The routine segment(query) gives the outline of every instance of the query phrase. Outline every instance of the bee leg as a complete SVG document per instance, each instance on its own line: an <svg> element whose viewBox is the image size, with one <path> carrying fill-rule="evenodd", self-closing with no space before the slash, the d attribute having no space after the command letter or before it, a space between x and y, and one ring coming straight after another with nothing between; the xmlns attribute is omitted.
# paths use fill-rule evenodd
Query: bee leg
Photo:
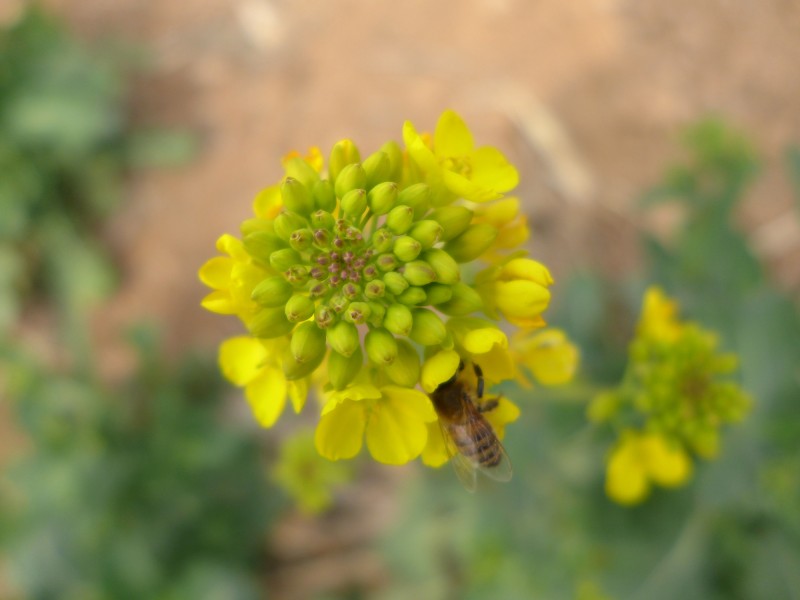
<svg viewBox="0 0 800 600"><path fill-rule="evenodd" d="M483 373L481 367L477 364L473 362L473 367L477 380L477 395L479 399L483 397L484 391L484 382Z"/></svg>
<svg viewBox="0 0 800 600"><path fill-rule="evenodd" d="M499 405L499 396L488 400L478 405L478 411L481 413L491 412L493 410Z"/></svg>

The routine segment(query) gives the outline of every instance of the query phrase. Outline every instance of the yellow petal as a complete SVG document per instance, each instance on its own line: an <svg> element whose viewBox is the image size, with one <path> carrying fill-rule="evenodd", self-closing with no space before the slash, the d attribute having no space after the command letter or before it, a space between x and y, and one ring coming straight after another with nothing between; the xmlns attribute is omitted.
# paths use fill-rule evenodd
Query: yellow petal
<svg viewBox="0 0 800 600"><path fill-rule="evenodd" d="M309 378L304 378L302 379L287 382L288 384L288 392L291 403L295 413L300 413L304 406L308 396L309 390Z"/></svg>
<svg viewBox="0 0 800 600"><path fill-rule="evenodd" d="M505 426L510 423L514 422L520 417L520 410L515 404L505 397L498 397L498 406L494 409L483 414L492 426L495 432L500 439L504 439L505 430Z"/></svg>
<svg viewBox="0 0 800 600"><path fill-rule="evenodd" d="M424 464L430 467L439 467L449 461L449 456L446 444L443 435L441 427L437 421L427 423L428 435L428 440L423 450L421 457Z"/></svg>
<svg viewBox="0 0 800 600"><path fill-rule="evenodd" d="M661 435L653 434L648 434L641 439L642 452L645 458L645 466L650 477L659 484L666 487L676 487L685 483L692 474L692 463L685 451L677 445L669 444Z"/></svg>
<svg viewBox="0 0 800 600"><path fill-rule="evenodd" d="M556 329L551 329L530 336L528 332L522 332L512 339L512 346L526 367L530 370L540 383L547 385L558 385L566 383L572 379L577 368L579 357L579 353L577 347L570 343L563 331Z"/></svg>
<svg viewBox="0 0 800 600"><path fill-rule="evenodd" d="M345 401L337 404L321 417L315 432L315 446L320 455L330 460L348 459L357 455L361 449L366 421L366 412L364 404L359 402Z"/></svg>
<svg viewBox="0 0 800 600"><path fill-rule="evenodd" d="M410 157L429 177L433 176L437 179L440 169L436 157L416 131L410 121L405 121L403 128L403 138Z"/></svg>
<svg viewBox="0 0 800 600"><path fill-rule="evenodd" d="M224 377L236 385L241 387L248 384L261 374L266 354L264 346L257 340L248 336L238 336L224 341L220 346L218 356L219 365Z"/></svg>
<svg viewBox="0 0 800 600"><path fill-rule="evenodd" d="M434 135L434 150L437 156L442 157L453 157L464 156L471 153L474 148L474 143L472 135L466 124L460 116L452 110L447 110L442 113L437 122Z"/></svg>
<svg viewBox="0 0 800 600"><path fill-rule="evenodd" d="M608 461L605 487L607 495L616 502L623 505L631 505L636 504L644 500L648 494L650 488L644 468L641 462L635 438L628 441L623 441L612 453Z"/></svg>
<svg viewBox="0 0 800 600"><path fill-rule="evenodd" d="M282 207L282 200L280 192L280 185L274 185L264 189L258 193L253 201L253 210L256 216L262 219L274 219L279 213Z"/></svg>
<svg viewBox="0 0 800 600"><path fill-rule="evenodd" d="M524 280L537 283L541 286L547 286L552 285L554 281L547 267L541 263L527 258L515 258L504 264L498 278L502 281Z"/></svg>
<svg viewBox="0 0 800 600"><path fill-rule="evenodd" d="M220 253L229 255L232 258L237 261L248 261L249 257L241 240L229 234L224 234L219 237L216 243L216 248Z"/></svg>
<svg viewBox="0 0 800 600"><path fill-rule="evenodd" d="M445 170L441 173L446 187L455 195L474 202L481 203L488 202L499 198L503 195L493 189L481 186L477 184L473 181L453 171Z"/></svg>
<svg viewBox="0 0 800 600"><path fill-rule="evenodd" d="M516 218L518 216L520 207L519 199L515 197L509 197L481 207L476 212L475 222L485 222L499 229Z"/></svg>
<svg viewBox="0 0 800 600"><path fill-rule="evenodd" d="M258 422L264 427L268 428L275 424L285 407L287 394L287 383L281 370L273 367L265 367L262 371L260 376L248 384L245 389L245 395Z"/></svg>
<svg viewBox="0 0 800 600"><path fill-rule="evenodd" d="M498 308L508 317L532 318L544 311L549 303L551 294L548 289L536 283L529 281L516 280L514 281L500 282L496 283L496 300Z"/></svg>
<svg viewBox="0 0 800 600"><path fill-rule="evenodd" d="M367 445L373 458L379 462L396 465L407 463L417 457L422 451L427 441L427 428L424 421L418 417L419 402L416 406L410 406L406 399L388 397L375 404L370 415L366 431L366 439ZM428 403L427 397L418 392Z"/></svg>
<svg viewBox="0 0 800 600"><path fill-rule="evenodd" d="M478 149L471 155L472 169L472 180L476 185L502 193L511 190L519 184L519 176L515 167L509 163L503 154L494 147L487 146Z"/></svg>
<svg viewBox="0 0 800 600"><path fill-rule="evenodd" d="M504 332L495 327L486 327L484 328L474 329L468 332L463 338L462 342L465 349L472 354L483 354L491 351L494 346L498 345L504 348L508 346L508 341Z"/></svg>
<svg viewBox="0 0 800 600"><path fill-rule="evenodd" d="M231 281L231 272L235 262L229 257L217 256L207 261L200 269L198 273L201 282L213 289L219 290L228 288Z"/></svg>
<svg viewBox="0 0 800 600"><path fill-rule="evenodd" d="M442 383L451 378L456 372L461 359L456 351L452 350L443 350L426 360L422 368L421 383L423 388L426 392L431 393Z"/></svg>
<svg viewBox="0 0 800 600"><path fill-rule="evenodd" d="M201 302L201 306L207 310L214 313L228 315L237 314L238 310L237 306L233 301L229 292L220 290L217 290L205 296Z"/></svg>
<svg viewBox="0 0 800 600"><path fill-rule="evenodd" d="M381 388L382 396L384 400L394 403L401 408L406 413L424 422L431 422L436 420L437 418L433 405L429 397L418 390L391 385Z"/></svg>

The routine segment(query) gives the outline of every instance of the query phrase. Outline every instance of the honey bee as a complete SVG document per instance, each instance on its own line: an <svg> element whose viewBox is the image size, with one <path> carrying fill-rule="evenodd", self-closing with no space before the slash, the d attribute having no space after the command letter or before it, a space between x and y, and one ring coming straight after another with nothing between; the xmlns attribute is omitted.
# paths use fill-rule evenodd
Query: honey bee
<svg viewBox="0 0 800 600"><path fill-rule="evenodd" d="M462 375L465 365L461 362L457 371L451 379L439 385L430 396L437 414L449 456L459 479L468 491L474 492L477 484L477 473L480 472L497 481L509 481L512 475L511 463L501 443L484 415L498 406L498 397L484 399L484 381L482 371L479 365L472 363L478 385L473 385Z"/></svg>

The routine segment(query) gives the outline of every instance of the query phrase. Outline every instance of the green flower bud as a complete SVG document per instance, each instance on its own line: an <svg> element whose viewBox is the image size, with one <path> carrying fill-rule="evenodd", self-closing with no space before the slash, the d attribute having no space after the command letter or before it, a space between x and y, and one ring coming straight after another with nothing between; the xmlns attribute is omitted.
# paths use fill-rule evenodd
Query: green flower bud
<svg viewBox="0 0 800 600"><path fill-rule="evenodd" d="M364 170L367 178L367 187L371 188L382 182L386 182L391 170L391 167L388 156L382 151L377 151L365 159L362 164Z"/></svg>
<svg viewBox="0 0 800 600"><path fill-rule="evenodd" d="M392 294L397 295L402 293L409 287L409 283L400 273L394 272L388 272L383 277L383 281L386 285L386 287Z"/></svg>
<svg viewBox="0 0 800 600"><path fill-rule="evenodd" d="M284 206L290 211L300 214L308 214L314 209L314 201L308 189L299 181L291 177L287 177L281 185L281 195Z"/></svg>
<svg viewBox="0 0 800 600"><path fill-rule="evenodd" d="M331 298L329 303L330 307L335 313L340 314L346 309L350 301L341 294L336 294Z"/></svg>
<svg viewBox="0 0 800 600"><path fill-rule="evenodd" d="M430 214L428 218L438 222L442 227L441 241L449 241L466 230L470 223L474 213L468 208L461 206L446 206L437 209Z"/></svg>
<svg viewBox="0 0 800 600"><path fill-rule="evenodd" d="M287 282L296 287L302 287L309 279L308 269L303 265L294 265L285 271L284 276Z"/></svg>
<svg viewBox="0 0 800 600"><path fill-rule="evenodd" d="M310 191L319 180L319 175L306 161L299 157L295 157L284 162L284 170L288 178L295 179Z"/></svg>
<svg viewBox="0 0 800 600"><path fill-rule="evenodd" d="M335 219L331 213L325 210L320 209L311 214L311 223L312 229L319 229L330 230L333 226L335 222Z"/></svg>
<svg viewBox="0 0 800 600"><path fill-rule="evenodd" d="M491 246L498 234L497 229L487 224L472 224L465 231L445 244L444 249L450 255L458 262L469 262L477 258Z"/></svg>
<svg viewBox="0 0 800 600"><path fill-rule="evenodd" d="M336 313L330 308L324 305L318 305L315 310L315 322L319 328L326 329L332 325L336 320Z"/></svg>
<svg viewBox="0 0 800 600"><path fill-rule="evenodd" d="M306 322L300 324L292 334L290 345L291 353L296 360L300 363L319 362L324 355L327 348L325 331L321 329L313 322Z"/></svg>
<svg viewBox="0 0 800 600"><path fill-rule="evenodd" d="M398 196L397 204L411 206L414 210L415 218L420 219L429 208L430 194L430 189L428 185L423 183L419 183L408 187L401 191Z"/></svg>
<svg viewBox="0 0 800 600"><path fill-rule="evenodd" d="M413 316L410 309L406 306L401 304L392 304L387 308L383 323L384 327L393 334L401 336L407 336L411 329L413 324Z"/></svg>
<svg viewBox="0 0 800 600"><path fill-rule="evenodd" d="M351 282L347 282L342 288L342 293L347 300L353 300L359 297L361 293L361 290L360 286Z"/></svg>
<svg viewBox="0 0 800 600"><path fill-rule="evenodd" d="M320 354L314 361L301 362L296 359L292 354L290 349L286 349L283 354L281 362L284 376L288 381L300 379L309 375L317 369L324 359L325 354Z"/></svg>
<svg viewBox="0 0 800 600"><path fill-rule="evenodd" d="M292 286L280 275L274 275L266 278L259 283L253 290L250 297L257 303L262 306L269 307L276 307L283 306L293 294Z"/></svg>
<svg viewBox="0 0 800 600"><path fill-rule="evenodd" d="M375 327L379 327L382 326L386 311L385 305L379 302L373 301L366 302L370 309L370 314L368 322Z"/></svg>
<svg viewBox="0 0 800 600"><path fill-rule="evenodd" d="M393 363L384 367L384 371L395 384L405 387L412 388L418 383L420 375L420 358L413 346L406 340L401 339L396 340L398 352L396 357Z"/></svg>
<svg viewBox="0 0 800 600"><path fill-rule="evenodd" d="M422 246L419 241L409 236L401 236L394 239L393 252L402 262L408 262L414 260L420 253L422 249Z"/></svg>
<svg viewBox="0 0 800 600"><path fill-rule="evenodd" d="M392 247L393 237L392 233L387 228L378 228L373 234L371 240L373 248L376 252L381 253L388 251Z"/></svg>
<svg viewBox="0 0 800 600"><path fill-rule="evenodd" d="M268 339L280 337L287 334L293 329L294 325L286 319L283 306L274 308L264 308L258 311L248 323L249 331L253 336Z"/></svg>
<svg viewBox="0 0 800 600"><path fill-rule="evenodd" d="M440 344L447 337L447 332L444 324L440 318L432 311L425 309L415 309L413 312L413 324L408 336L418 344L425 346L431 346Z"/></svg>
<svg viewBox="0 0 800 600"><path fill-rule="evenodd" d="M365 287L365 296L369 299L377 299L383 297L385 293L385 283L380 280L375 280L368 283Z"/></svg>
<svg viewBox="0 0 800 600"><path fill-rule="evenodd" d="M344 317L346 321L358 325L365 323L370 315L370 308L368 304L364 302L351 302L344 312Z"/></svg>
<svg viewBox="0 0 800 600"><path fill-rule="evenodd" d="M282 249L272 253L269 258L269 263L276 271L285 271L294 265L301 262L300 254L295 250L288 248Z"/></svg>
<svg viewBox="0 0 800 600"><path fill-rule="evenodd" d="M296 294L291 297L285 306L285 315L288 320L295 323L305 321L314 315L315 304L311 299L304 295Z"/></svg>
<svg viewBox="0 0 800 600"><path fill-rule="evenodd" d="M325 229L317 229L313 232L314 244L317 248L326 249L330 248L331 240L331 234L329 230Z"/></svg>
<svg viewBox="0 0 800 600"><path fill-rule="evenodd" d="M424 261L413 261L406 264L403 270L403 275L408 282L413 286L424 286L436 280L436 274L431 266Z"/></svg>
<svg viewBox="0 0 800 600"><path fill-rule="evenodd" d="M314 184L312 195L314 199L315 208L328 212L332 212L336 206L336 198L333 185L329 180L320 180Z"/></svg>
<svg viewBox="0 0 800 600"><path fill-rule="evenodd" d="M464 316L483 309L483 302L478 292L471 287L461 282L451 285L452 295L452 299L436 307L442 312L451 316Z"/></svg>
<svg viewBox="0 0 800 600"><path fill-rule="evenodd" d="M379 365L383 366L392 364L397 356L398 352L397 342L392 334L384 329L373 329L367 333L365 340L365 346L366 352L370 360Z"/></svg>
<svg viewBox="0 0 800 600"><path fill-rule="evenodd" d="M417 222L413 225L409 233L409 235L421 243L424 249L430 248L438 241L442 231L442 226L435 221L431 220L425 220Z"/></svg>
<svg viewBox="0 0 800 600"><path fill-rule="evenodd" d="M263 232L274 233L274 225L273 220L269 219L270 220L259 218L250 218L242 222L240 226L240 230L242 237L244 237L252 233L259 232Z"/></svg>
<svg viewBox="0 0 800 600"><path fill-rule="evenodd" d="M368 196L369 206L372 213L379 216L386 214L394 207L398 193L398 188L396 183L392 182L384 182L376 185L370 190Z"/></svg>
<svg viewBox="0 0 800 600"><path fill-rule="evenodd" d="M386 220L386 226L389 230L398 235L402 235L408 231L413 223L414 217L414 209L409 206L401 205L399 206L395 206L388 214Z"/></svg>
<svg viewBox="0 0 800 600"><path fill-rule="evenodd" d="M360 163L346 165L336 178L334 186L335 192L337 197L342 198L349 192L356 189L366 189L366 174Z"/></svg>
<svg viewBox="0 0 800 600"><path fill-rule="evenodd" d="M425 252L422 257L430 266L436 274L436 280L442 283L449 284L457 283L460 279L460 269L457 262L446 252L440 249L432 249Z"/></svg>
<svg viewBox="0 0 800 600"><path fill-rule="evenodd" d="M336 352L330 353L328 357L328 373L330 382L336 390L342 390L356 377L363 367L363 354L359 345L352 354L348 357Z"/></svg>
<svg viewBox="0 0 800 600"><path fill-rule="evenodd" d="M401 303L409 306L413 306L425 304L427 300L427 296L423 288L419 287L410 287L402 293L396 296L396 300Z"/></svg>
<svg viewBox="0 0 800 600"><path fill-rule="evenodd" d="M287 242L290 240L291 235L294 231L308 227L308 221L299 214L287 211L283 211L274 219L274 233L281 239Z"/></svg>
<svg viewBox="0 0 800 600"><path fill-rule="evenodd" d="M390 167L389 172L385 178L386 181L400 181L403 164L403 155L400 147L395 141L390 141L383 145L380 150L386 154L389 162Z"/></svg>
<svg viewBox="0 0 800 600"><path fill-rule="evenodd" d="M346 357L351 356L359 346L359 336L357 327L352 323L345 321L340 321L326 330L327 335L326 337L328 345L335 351Z"/></svg>
<svg viewBox="0 0 800 600"><path fill-rule="evenodd" d="M355 220L359 219L366 209L367 203L367 195L365 189L352 189L343 196L341 202L342 209L345 215Z"/></svg>
<svg viewBox="0 0 800 600"><path fill-rule="evenodd" d="M307 228L295 230L290 236L289 243L292 248L300 252L307 250L312 245L313 239L313 234L311 230Z"/></svg>
<svg viewBox="0 0 800 600"><path fill-rule="evenodd" d="M385 272L394 270L399 265L398 261L394 255L390 254L381 254L377 259L376 263L379 270Z"/></svg>
<svg viewBox="0 0 800 600"><path fill-rule="evenodd" d="M285 243L274 234L264 231L247 234L242 241L246 250L253 258L265 263L268 263L271 255L278 250L285 248Z"/></svg>
<svg viewBox="0 0 800 600"><path fill-rule="evenodd" d="M428 304L433 305L441 304L451 300L453 293L451 286L449 285L438 283L432 283L432 284L425 286L426 299Z"/></svg>
<svg viewBox="0 0 800 600"><path fill-rule="evenodd" d="M330 178L335 181L343 169L348 165L360 162L360 154L355 144L349 138L338 142L333 146L328 163L328 169Z"/></svg>

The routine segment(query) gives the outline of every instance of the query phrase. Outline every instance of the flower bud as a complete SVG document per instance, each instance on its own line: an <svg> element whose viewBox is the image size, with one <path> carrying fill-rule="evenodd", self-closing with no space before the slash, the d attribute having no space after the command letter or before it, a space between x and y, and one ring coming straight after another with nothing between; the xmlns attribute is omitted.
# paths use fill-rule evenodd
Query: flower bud
<svg viewBox="0 0 800 600"><path fill-rule="evenodd" d="M442 304L451 300L453 293L451 286L449 285L438 283L432 283L432 284L425 286L426 299L428 304L433 305L437 305Z"/></svg>
<svg viewBox="0 0 800 600"><path fill-rule="evenodd" d="M367 304L370 309L370 315L368 319L368 323L375 327L381 327L386 313L386 308L384 304L376 301L368 301Z"/></svg>
<svg viewBox="0 0 800 600"><path fill-rule="evenodd" d="M293 157L283 163L284 170L288 178L295 179L310 191L319 179L319 174L306 161L299 157Z"/></svg>
<svg viewBox="0 0 800 600"><path fill-rule="evenodd" d="M351 302L344 312L344 317L346 321L358 325L365 323L370 315L370 308L368 304L364 302Z"/></svg>
<svg viewBox="0 0 800 600"><path fill-rule="evenodd" d="M251 294L251 298L257 303L262 306L269 307L276 307L283 306L293 294L292 286L280 275L274 275L266 278L256 285Z"/></svg>
<svg viewBox="0 0 800 600"><path fill-rule="evenodd" d="M443 322L436 314L429 310L425 309L415 309L413 312L413 324L408 336L414 341L423 346L430 346L439 344L444 340L447 335L447 331Z"/></svg>
<svg viewBox="0 0 800 600"><path fill-rule="evenodd" d="M340 321L326 330L326 337L328 345L335 351L343 356L348 357L352 355L359 346L359 336L357 327L353 324L347 321Z"/></svg>
<svg viewBox="0 0 800 600"><path fill-rule="evenodd" d="M331 383L336 390L342 390L356 377L363 367L363 354L359 345L349 357L343 355L336 352L330 353L328 357L328 374Z"/></svg>
<svg viewBox="0 0 800 600"><path fill-rule="evenodd" d="M284 276L287 282L296 287L301 287L308 281L309 277L308 268L303 265L295 264L285 271Z"/></svg>
<svg viewBox="0 0 800 600"><path fill-rule="evenodd" d="M384 367L384 371L392 381L394 383L401 386L411 388L415 387L419 380L420 372L420 361L418 353L408 341L401 339L396 340L398 353L393 363Z"/></svg>
<svg viewBox="0 0 800 600"><path fill-rule="evenodd" d="M297 251L289 248L282 249L272 253L269 258L269 263L276 271L285 271L294 265L302 262L300 255Z"/></svg>
<svg viewBox="0 0 800 600"><path fill-rule="evenodd" d="M419 260L421 261L413 261L406 264L403 270L403 275L408 282L413 286L424 286L436 280L436 274L431 266L427 262Z"/></svg>
<svg viewBox="0 0 800 600"><path fill-rule="evenodd" d="M378 228L373 234L371 239L374 250L379 253L383 253L388 251L392 247L393 237L392 233L387 228Z"/></svg>
<svg viewBox="0 0 800 600"><path fill-rule="evenodd" d="M295 230L290 236L289 243L292 248L300 252L307 250L311 245L314 239L312 231L307 228Z"/></svg>
<svg viewBox="0 0 800 600"><path fill-rule="evenodd" d="M409 236L400 236L394 240L393 253L403 262L408 262L414 260L420 253L422 249L422 246L419 241Z"/></svg>
<svg viewBox="0 0 800 600"><path fill-rule="evenodd" d="M477 258L487 250L494 241L498 234L498 230L488 224L472 224L465 231L445 244L444 249L450 255L458 262L469 262Z"/></svg>
<svg viewBox="0 0 800 600"><path fill-rule="evenodd" d="M307 376L314 372L324 360L325 352L321 353L313 360L302 362L298 361L292 353L291 348L287 348L283 353L281 362L284 376L287 381L293 381Z"/></svg>
<svg viewBox="0 0 800 600"><path fill-rule="evenodd" d="M345 215L355 220L359 219L366 209L367 203L367 195L365 189L353 189L345 194L341 200L341 207Z"/></svg>
<svg viewBox="0 0 800 600"><path fill-rule="evenodd" d="M394 270L399 264L395 256L391 254L381 254L377 259L376 263L379 270L385 272Z"/></svg>
<svg viewBox="0 0 800 600"><path fill-rule="evenodd" d="M360 286L351 282L347 282L342 288L342 293L347 300L353 300L360 296L361 292Z"/></svg>
<svg viewBox="0 0 800 600"><path fill-rule="evenodd" d="M366 284L364 294L369 299L377 299L383 297L385 293L385 283L380 280L375 280Z"/></svg>
<svg viewBox="0 0 800 600"><path fill-rule="evenodd" d="M325 229L316 229L313 233L314 245L322 249L326 249L330 247L331 241L331 235L329 231Z"/></svg>
<svg viewBox="0 0 800 600"><path fill-rule="evenodd" d="M328 307L324 305L318 305L315 310L315 322L319 328L326 329L334 323L336 319L336 313Z"/></svg>
<svg viewBox="0 0 800 600"><path fill-rule="evenodd" d="M335 219L332 214L328 211L320 209L311 214L311 225L312 229L319 229L330 230L333 226L335 222Z"/></svg>
<svg viewBox="0 0 800 600"><path fill-rule="evenodd" d="M397 342L392 334L384 329L373 329L367 333L365 340L365 346L366 352L370 360L375 363L382 366L392 364L397 356L398 352Z"/></svg>
<svg viewBox="0 0 800 600"><path fill-rule="evenodd" d="M428 185L424 183L420 183L409 186L400 192L397 199L397 204L411 206L414 210L415 218L421 218L429 208L430 193L430 189Z"/></svg>
<svg viewBox="0 0 800 600"><path fill-rule="evenodd" d="M403 155L400 146L395 141L391 141L384 144L380 149L380 150L386 154L390 166L389 171L385 178L386 181L400 181L403 164Z"/></svg>
<svg viewBox="0 0 800 600"><path fill-rule="evenodd" d="M330 299L329 303L330 307L335 313L340 314L345 310L348 305L350 301L341 294L336 294Z"/></svg>
<svg viewBox="0 0 800 600"><path fill-rule="evenodd" d="M398 192L397 184L393 182L385 182L376 184L369 192L368 196L369 206L372 213L379 216L386 214L394 207L397 198Z"/></svg>
<svg viewBox="0 0 800 600"><path fill-rule="evenodd" d="M330 155L328 167L329 175L332 180L336 180L344 167L351 164L360 162L360 154L355 144L349 139L338 141L333 147Z"/></svg>
<svg viewBox="0 0 800 600"><path fill-rule="evenodd" d="M401 336L406 336L410 331L413 324L413 316L410 310L407 306L400 304L392 304L387 308L383 323L385 328L393 334Z"/></svg>
<svg viewBox="0 0 800 600"><path fill-rule="evenodd" d="M417 222L413 225L409 233L409 235L420 242L424 248L430 248L438 241L442 231L442 226L435 221L431 220L425 220Z"/></svg>
<svg viewBox="0 0 800 600"><path fill-rule="evenodd" d="M392 294L397 295L402 293L409 287L409 283L400 273L394 272L388 272L383 277L383 281L386 285L386 287Z"/></svg>
<svg viewBox="0 0 800 600"><path fill-rule="evenodd" d="M441 311L450 316L464 316L483 309L483 302L477 291L471 287L461 282L451 285L452 298L448 301L436 307Z"/></svg>
<svg viewBox="0 0 800 600"><path fill-rule="evenodd" d="M336 198L333 185L329 180L320 180L314 184L312 195L314 200L314 204L317 209L331 213L336 208Z"/></svg>
<svg viewBox="0 0 800 600"><path fill-rule="evenodd" d="M285 306L285 314L287 319L291 322L295 323L305 321L314 315L315 304L311 299L304 295L296 294L291 297Z"/></svg>
<svg viewBox="0 0 800 600"><path fill-rule="evenodd" d="M326 350L326 338L325 331L321 329L313 322L306 322L300 324L292 334L290 345L291 352L294 358L300 363L306 363L320 361Z"/></svg>
<svg viewBox="0 0 800 600"><path fill-rule="evenodd" d="M314 201L308 189L299 181L291 177L286 177L284 181L281 185L281 195L284 206L290 211L300 214L308 214L314 209Z"/></svg>
<svg viewBox="0 0 800 600"><path fill-rule="evenodd" d="M293 329L294 325L286 319L283 306L275 308L264 308L255 313L251 319L247 323L249 331L253 336L268 339L280 337L287 334Z"/></svg>
<svg viewBox="0 0 800 600"><path fill-rule="evenodd" d="M335 192L337 197L342 198L349 192L356 189L366 189L366 174L360 163L346 165L336 178L334 186Z"/></svg>
<svg viewBox="0 0 800 600"><path fill-rule="evenodd" d="M440 249L432 249L425 252L422 257L430 266L436 274L436 280L442 283L449 284L457 283L460 279L460 269L456 261L446 252Z"/></svg>
<svg viewBox="0 0 800 600"><path fill-rule="evenodd" d="M366 174L367 182L367 188L371 188L382 182L386 182L390 173L391 167L388 156L383 151L377 151L365 159L362 164L364 170Z"/></svg>
<svg viewBox="0 0 800 600"><path fill-rule="evenodd" d="M288 242L293 232L299 229L308 227L308 221L299 214L287 211L283 211L274 219L274 233L281 239Z"/></svg>
<svg viewBox="0 0 800 600"><path fill-rule="evenodd" d="M284 242L278 238L275 234L264 231L261 231L248 234L244 237L243 242L246 251L253 257L267 264L271 255L278 250L285 248Z"/></svg>
<svg viewBox="0 0 800 600"><path fill-rule="evenodd" d="M272 219L259 218L253 218L247 219L240 224L240 232L243 237L255 232L265 231L270 233L274 233L274 224Z"/></svg>
<svg viewBox="0 0 800 600"><path fill-rule="evenodd" d="M413 223L414 217L414 209L409 206L403 205L392 208L386 217L386 226L389 230L398 235L402 235L408 231Z"/></svg>
<svg viewBox="0 0 800 600"><path fill-rule="evenodd" d="M438 222L442 227L441 241L448 241L464 232L471 222L473 215L473 211L463 206L444 206L433 211L428 218Z"/></svg>
<svg viewBox="0 0 800 600"><path fill-rule="evenodd" d="M427 296L423 288L419 287L410 287L402 293L396 296L396 300L401 303L410 306L420 305L426 303Z"/></svg>

